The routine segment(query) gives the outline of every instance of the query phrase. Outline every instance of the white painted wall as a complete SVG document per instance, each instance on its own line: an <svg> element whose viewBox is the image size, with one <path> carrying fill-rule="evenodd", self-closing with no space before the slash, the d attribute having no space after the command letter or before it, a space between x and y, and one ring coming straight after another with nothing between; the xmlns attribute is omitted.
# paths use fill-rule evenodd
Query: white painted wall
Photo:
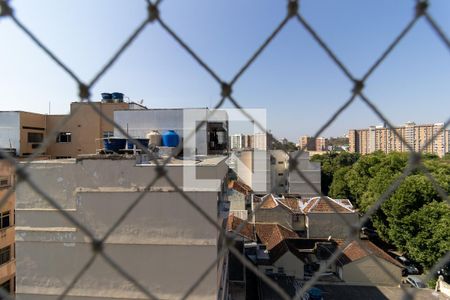
<svg viewBox="0 0 450 300"><path fill-rule="evenodd" d="M17 150L17 153L20 153L20 112L14 112L0 111L0 148L10 148L10 145Z"/></svg>

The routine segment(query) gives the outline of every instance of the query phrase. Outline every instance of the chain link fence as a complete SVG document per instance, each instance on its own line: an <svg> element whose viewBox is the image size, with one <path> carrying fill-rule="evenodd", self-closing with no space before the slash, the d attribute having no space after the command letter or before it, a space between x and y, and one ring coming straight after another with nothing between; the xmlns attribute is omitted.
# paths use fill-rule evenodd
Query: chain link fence
<svg viewBox="0 0 450 300"><path fill-rule="evenodd" d="M301 13L300 3L295 0L285 2L280 1L278 5L286 5L286 14L279 24L238 71L232 79L228 81L219 76L164 20L160 13L160 0L155 2L147 1L147 15L117 51L98 72L91 81L85 81L77 76L73 70L62 61L43 43L16 17L15 12L9 1L0 0L0 19L12 22L42 50L46 53L51 61L61 67L78 86L80 101L85 101L107 122L111 124L128 139L132 141L145 153L152 157L146 147L132 137L113 120L102 113L91 101L90 92L95 85L139 36L146 26L161 26L193 60L217 82L220 98L213 110L221 108L227 100L264 132L277 139L243 108L243 104L238 101L233 94L233 88L242 75L246 72L288 23L297 23L305 29L352 84L353 88L349 97L320 128L313 137L318 138L354 101L363 101L390 129L395 128L383 113L365 93L364 88L373 73L411 30L420 19L424 19L450 52L450 41L428 10L429 1L411 1L411 19L362 77L355 77L347 66L340 60L329 45L324 41ZM140 278L135 278L103 251L104 242L144 197L145 193L160 179L164 177L181 197L195 208L201 216L217 229L221 236L219 240L222 244L216 258L181 299L187 299L212 269L213 270L222 258L231 253L249 270L278 294L280 299L287 299L291 298L283 289L242 255L234 246L234 238L248 221L241 223L234 232L228 233L184 192L174 182L168 175L165 168L172 158L181 152L183 144L179 144L175 152L165 160L152 160L157 166L157 175L122 214L102 238L97 238L91 230L66 211L36 183L27 171L30 164L56 137L57 130L48 134L42 144L28 157L24 163L18 164L15 159L7 154L1 156L15 166L17 178L16 185L27 184L37 193L46 200L77 228L89 237L92 247L92 256L59 297L59 299L64 299L82 276L100 255L114 269L150 299L157 299L153 292L138 282ZM342 219L348 225L349 237L340 248L332 254L326 265L322 265L319 271L299 289L293 299L301 299L308 289L318 283L319 275L338 259L346 245L356 240L363 248L367 247L359 241L359 232L361 227L395 191L409 174L416 170L422 171L432 183L440 197L449 203L448 194L437 182L421 161L421 153L414 150L395 129L391 131L410 149L410 159L402 174L385 191L378 200L360 219L356 224L350 224L346 219ZM291 171L295 171L318 195L323 195L297 167L297 159L305 150L301 150L294 156L287 152ZM450 251L428 272L427 280L446 262L450 260ZM426 149L449 124L450 117L440 131L435 133L421 149ZM0 207L4 205L9 197L15 192L12 186L0 200ZM403 289L405 299L415 298L415 289ZM203 120L184 140L190 140L207 120ZM63 126L77 111L62 119L59 125ZM12 299L4 290L0 288L0 296L4 299ZM394 276L378 263L380 267L386 271L387 276ZM259 206L250 214L248 220L258 210ZM8 47L5 42L2 47Z"/></svg>

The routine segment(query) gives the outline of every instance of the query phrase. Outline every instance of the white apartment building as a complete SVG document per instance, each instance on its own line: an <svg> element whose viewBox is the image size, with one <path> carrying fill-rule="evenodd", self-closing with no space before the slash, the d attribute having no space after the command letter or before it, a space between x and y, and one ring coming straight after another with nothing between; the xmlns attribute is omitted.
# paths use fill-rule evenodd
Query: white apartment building
<svg viewBox="0 0 450 300"><path fill-rule="evenodd" d="M230 149L240 149L244 148L245 140L245 135L241 134L234 134L230 136Z"/></svg>

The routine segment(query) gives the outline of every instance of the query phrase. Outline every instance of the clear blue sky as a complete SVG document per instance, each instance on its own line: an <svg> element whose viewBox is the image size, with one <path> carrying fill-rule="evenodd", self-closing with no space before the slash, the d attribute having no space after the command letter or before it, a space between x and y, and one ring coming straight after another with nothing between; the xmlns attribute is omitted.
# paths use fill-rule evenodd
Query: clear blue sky
<svg viewBox="0 0 450 300"><path fill-rule="evenodd" d="M352 85L298 22L292 20L234 87L234 97L246 108L268 108L268 125L275 135L296 141L298 136L314 133L337 108L348 98ZM51 50L86 82L91 80L95 74L146 15L145 1L80 0L76 1L16 1L11 1L17 17L35 33ZM282 0L203 0L199 1L177 0L164 0L160 8L162 17L225 81L231 78L283 18L286 12L286 2ZM157 24L148 26L108 73L99 82L92 91L93 99L98 99L102 91L122 91L133 100L144 99L144 104L150 107L201 107L214 105L219 99L220 91L216 82ZM367 82L366 93L386 114L393 123L399 125L410 120L420 123L443 122L450 116L450 53L424 20L420 20L412 31ZM302 0L301 5L302 14L357 77L361 76L407 23L413 14L414 1L370 0ZM22 110L46 113L51 102L51 113L67 113L71 102L77 100L77 88L74 82L38 48L8 19L0 19L0 110ZM324 135L343 135L350 128L360 128L380 124L379 119L359 100L350 107ZM429 11L450 36L450 0L433 0Z"/></svg>

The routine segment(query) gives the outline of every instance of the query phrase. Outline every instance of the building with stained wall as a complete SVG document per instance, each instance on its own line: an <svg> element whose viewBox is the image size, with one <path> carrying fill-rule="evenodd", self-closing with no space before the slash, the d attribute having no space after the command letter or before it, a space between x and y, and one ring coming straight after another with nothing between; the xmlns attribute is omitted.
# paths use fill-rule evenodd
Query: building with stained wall
<svg viewBox="0 0 450 300"><path fill-rule="evenodd" d="M5 290L13 294L15 290L15 284L16 280L15 275L16 272L15 255L15 193L13 189L12 195L11 193L0 208L0 286ZM13 187L15 179L13 167L11 165L8 161L0 159L0 199L6 196Z"/></svg>
<svg viewBox="0 0 450 300"><path fill-rule="evenodd" d="M180 299L217 257L219 249L219 232L162 177L149 190L145 186L157 176L156 165L151 163L140 164L133 158L108 158L95 156L76 159L33 161L29 169L30 175L65 211L91 230L96 237L103 237L126 209L142 192L146 192L143 198L106 240L104 251L126 271L160 299ZM88 237L45 200L26 185L19 185L17 189L17 285L17 299L57 299L92 255L92 246ZM211 218L221 226L225 226L225 214L221 213L222 204L226 201L225 187L228 168L222 155L201 159L201 161L173 160L167 165L167 175ZM68 299L140 299L146 296L118 273L101 257L97 257L93 264L68 294ZM194 299L222 299L227 292L225 269L226 258L221 258L215 269L208 274L190 296ZM183 170L185 166L196 167L198 179L216 179L217 189L201 189L189 187L184 180Z"/></svg>

